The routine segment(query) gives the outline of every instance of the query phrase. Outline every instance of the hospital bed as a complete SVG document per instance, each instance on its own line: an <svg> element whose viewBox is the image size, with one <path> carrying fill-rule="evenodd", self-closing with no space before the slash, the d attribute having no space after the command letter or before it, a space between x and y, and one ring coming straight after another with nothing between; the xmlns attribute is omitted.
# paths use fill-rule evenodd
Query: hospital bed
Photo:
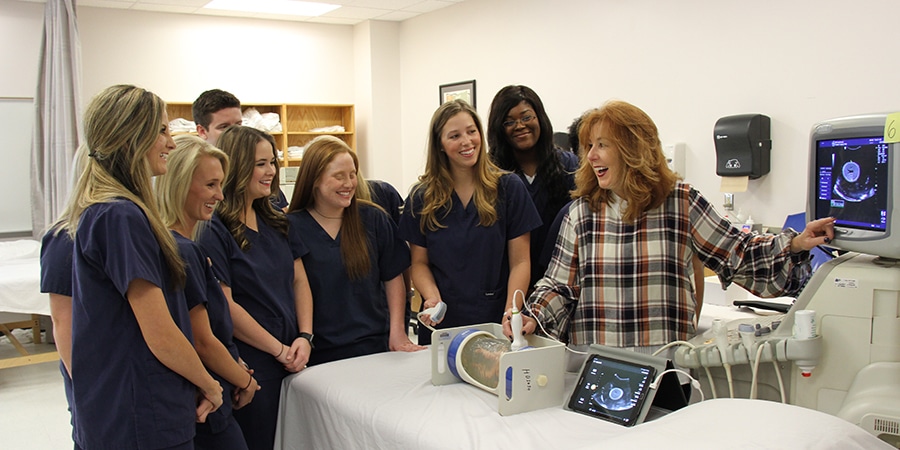
<svg viewBox="0 0 900 450"><path fill-rule="evenodd" d="M457 449L462 448L533 449L558 448L627 448L688 448L693 449L756 448L877 449L890 447L859 427L834 416L802 407L761 400L733 399L706 400L657 419L629 428L562 409L565 398L560 398L558 406L507 416L497 414L497 396L465 383L432 386L429 351L413 353L382 353L310 367L283 380L275 450L294 450L312 448L366 449L375 448ZM567 396L575 382L575 374L567 374Z"/></svg>
<svg viewBox="0 0 900 450"><path fill-rule="evenodd" d="M57 360L59 357L56 351L37 353L29 351L11 331L20 328L30 328L34 344L42 344L40 316L50 316L49 295L40 293L40 242L32 240L0 241L0 333L7 337L16 350L17 356L0 359L0 369Z"/></svg>

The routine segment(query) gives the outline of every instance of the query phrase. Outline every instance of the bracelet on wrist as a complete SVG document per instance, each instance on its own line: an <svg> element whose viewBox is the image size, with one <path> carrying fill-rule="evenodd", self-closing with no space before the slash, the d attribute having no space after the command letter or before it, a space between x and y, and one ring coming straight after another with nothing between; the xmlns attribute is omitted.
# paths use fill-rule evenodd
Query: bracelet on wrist
<svg viewBox="0 0 900 450"><path fill-rule="evenodd" d="M243 388L242 389L243 391L247 391L250 387L253 381L253 379L252 375L251 375L246 386Z"/></svg>
<svg viewBox="0 0 900 450"><path fill-rule="evenodd" d="M285 346L283 343L281 346L281 351L275 357L275 359L277 359L281 357L284 352Z"/></svg>

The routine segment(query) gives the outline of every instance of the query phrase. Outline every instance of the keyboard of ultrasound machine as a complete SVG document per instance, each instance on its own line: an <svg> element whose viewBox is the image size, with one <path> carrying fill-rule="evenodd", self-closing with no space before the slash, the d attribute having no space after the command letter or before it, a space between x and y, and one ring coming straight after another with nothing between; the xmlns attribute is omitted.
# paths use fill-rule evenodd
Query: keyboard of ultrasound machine
<svg viewBox="0 0 900 450"><path fill-rule="evenodd" d="M741 339L738 330L739 325L745 323L753 325L757 331L756 334L757 338L764 338L776 330L783 322L787 314L773 314L771 315L761 316L757 317L732 320L726 323L727 330L728 342L731 345L740 343ZM715 342L714 336L707 334L708 339L704 342L710 344Z"/></svg>

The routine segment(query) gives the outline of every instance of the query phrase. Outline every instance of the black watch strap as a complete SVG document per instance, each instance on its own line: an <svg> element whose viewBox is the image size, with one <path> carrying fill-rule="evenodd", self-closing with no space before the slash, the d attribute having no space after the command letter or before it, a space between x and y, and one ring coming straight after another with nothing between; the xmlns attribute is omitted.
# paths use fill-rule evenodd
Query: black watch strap
<svg viewBox="0 0 900 450"><path fill-rule="evenodd" d="M303 338L306 339L309 343L311 348L314 348L314 342L313 344L314 336L314 335L310 333L303 332L299 333L299 338Z"/></svg>

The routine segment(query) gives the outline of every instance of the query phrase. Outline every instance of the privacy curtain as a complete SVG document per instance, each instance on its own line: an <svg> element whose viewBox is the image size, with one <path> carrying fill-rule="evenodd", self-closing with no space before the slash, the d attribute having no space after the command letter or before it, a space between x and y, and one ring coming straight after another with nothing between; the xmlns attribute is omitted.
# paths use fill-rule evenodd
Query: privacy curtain
<svg viewBox="0 0 900 450"><path fill-rule="evenodd" d="M32 146L31 182L32 232L35 238L39 238L49 226L54 223L65 206L70 188L72 175L70 171L75 150L80 140L80 109L81 71L80 44L77 30L75 0L46 0L44 16L44 25L37 90L34 101L35 116Z"/></svg>

